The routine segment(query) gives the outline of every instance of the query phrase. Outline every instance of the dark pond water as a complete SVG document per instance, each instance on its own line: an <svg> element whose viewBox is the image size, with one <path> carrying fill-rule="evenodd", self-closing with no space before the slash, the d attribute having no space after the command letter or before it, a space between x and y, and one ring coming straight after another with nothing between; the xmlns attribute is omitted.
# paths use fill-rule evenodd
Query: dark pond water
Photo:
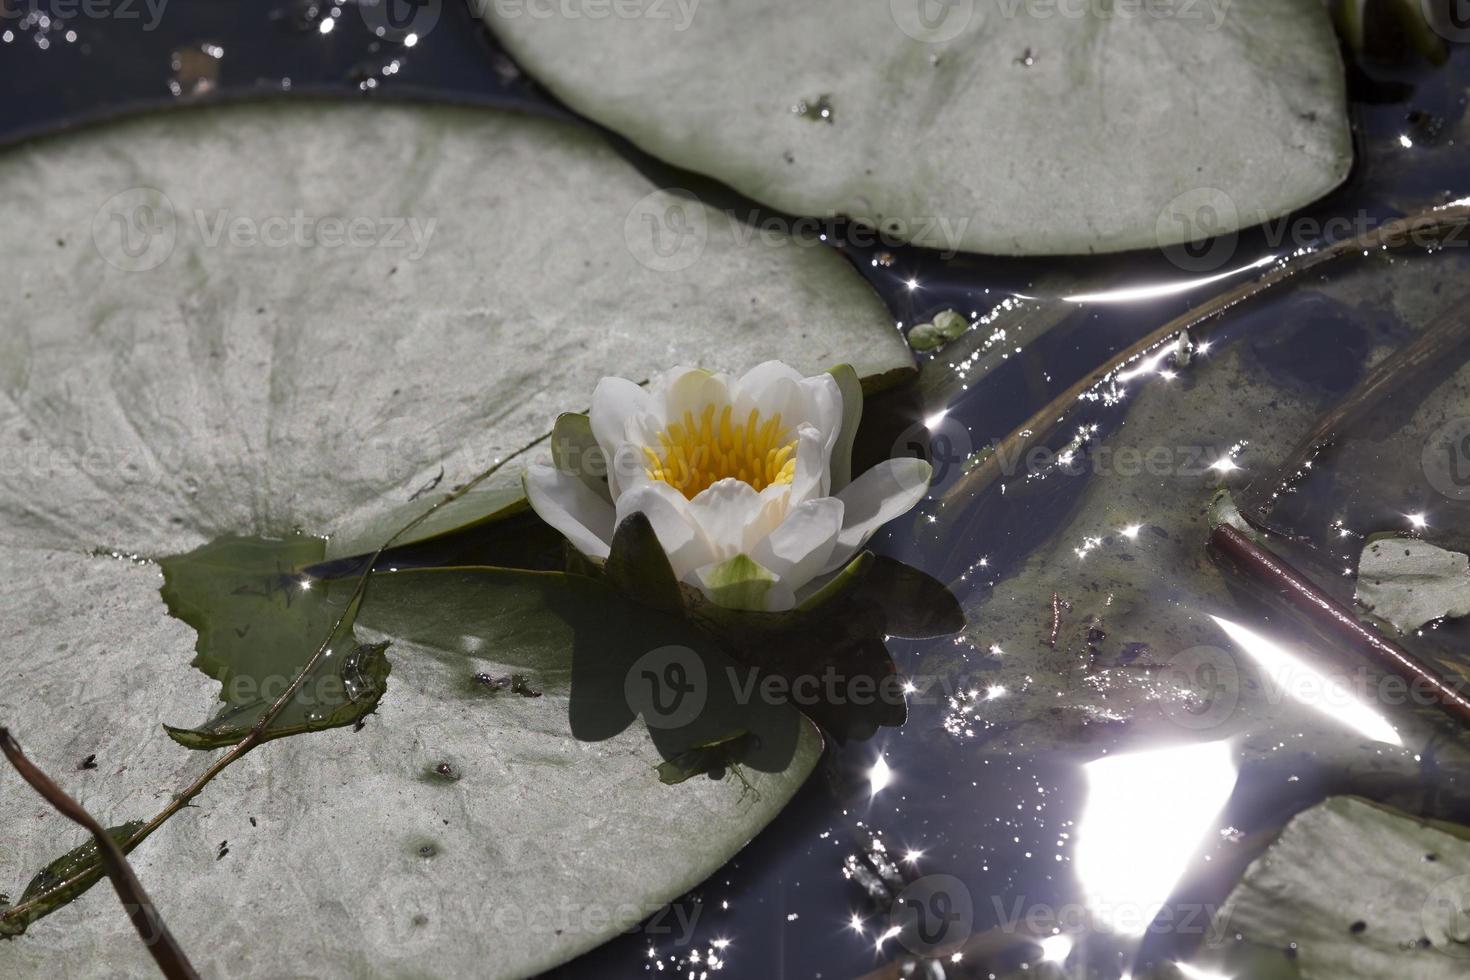
<svg viewBox="0 0 1470 980"><path fill-rule="evenodd" d="M948 697L917 698L902 729L832 750L827 763L778 820L733 862L680 904L685 917L698 913L687 934L678 918L652 922L554 973L563 978L634 976L855 977L881 968L903 951L882 939L891 895L924 876L949 875L964 883L978 935L1034 907L1065 908L1080 895L1072 844L1087 801L1084 746L1073 751L984 755L973 750L964 729L983 713L974 708L1005 693L994 680L1001 668L984 649L955 655L914 644L894 644L901 669L947 658ZM142 0L131 18L13 16L0 28L0 142L130 112L155 110L191 101L262 97L421 99L565 112L517 70L462 2L421 4L415 21L384 25L353 5L174 0L156 23ZM975 448L1001 438L1114 353L1206 298L1251 275L1250 266L1303 243L1279 238L1280 227L1242 233L1207 268L1179 254L1136 254L1065 261L946 258L913 249L844 248L906 327L951 307L973 317L994 313L1007 299L1057 308L1055 328L1035 339L1010 337L973 361L969 389L944 398L947 422L929 428ZM1293 230L1339 216L1369 222L1470 193L1470 170L1445 142L1464 117L1470 50L1454 50L1449 66L1408 68L1363 63L1351 72L1359 162L1348 185L1296 218ZM965 507L948 536L925 535L916 523L893 527L875 543L954 582L972 598L1023 567L1078 507L1085 480L1060 492L997 494ZM1289 288L1233 318L1211 341L1223 345L1261 343L1268 327L1288 321L1317 329L1295 332L1302 346L1267 351L1272 363L1295 366L1294 379L1323 399L1343 393L1382 326L1380 313L1295 297ZM1279 826L1291 814L1340 786L1306 760L1293 779L1242 777L1217 824L1245 837ZM949 976L987 976L1006 955L1041 956L1041 948L947 964ZM1117 977L1130 960L1097 953L1068 969ZM1149 936L1141 962L1170 955L1170 937ZM659 180L690 185L632 150L623 148ZM882 840L891 870L861 856ZM1140 800L1135 819L1145 834L1156 814ZM936 464L948 466L955 447L935 439ZM1107 432L1118 422L1104 408L1095 413ZM915 410L898 398L885 408L901 415Z"/></svg>

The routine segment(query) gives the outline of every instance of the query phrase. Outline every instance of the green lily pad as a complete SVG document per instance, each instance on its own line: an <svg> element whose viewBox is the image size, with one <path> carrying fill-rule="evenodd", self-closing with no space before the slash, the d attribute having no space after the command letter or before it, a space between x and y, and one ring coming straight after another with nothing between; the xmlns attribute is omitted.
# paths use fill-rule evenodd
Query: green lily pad
<svg viewBox="0 0 1470 980"><path fill-rule="evenodd" d="M813 374L841 361L880 384L914 372L886 309L839 254L744 238L710 212L697 257L675 269L627 229L664 197L594 134L561 123L487 111L357 106L237 106L193 110L80 131L0 154L1 210L13 289L0 317L0 620L7 624L0 714L40 763L59 770L95 754L82 801L109 826L150 816L201 771L206 759L165 736L161 724L190 725L219 707L220 681L189 665L201 635L170 613L161 586L180 604L227 585L227 570L185 572L212 554L253 540L327 537L320 557L349 559L380 544L385 531L543 433L559 412L582 409L604 374L643 377L683 362L737 370L773 356ZM355 625L358 642L386 643L393 674L375 712L361 728L279 739L250 753L149 838L132 857L183 947L202 967L270 977L301 973L304 949L313 975L521 975L541 971L615 934L694 886L770 822L808 774L821 738L785 707L742 768L756 792L733 779L661 784L657 766L682 749L676 731L581 706L578 644L592 642L546 615L473 644L475 625L520 598L503 588L423 588L397 627L383 573ZM104 888L31 925L21 940L0 945L0 975L143 975L153 968ZM79 841L75 828L22 793L0 793L0 879L20 885ZM411 535L411 547L438 545L452 524L516 525L515 472ZM270 944L242 941L237 922L219 916L220 895L249 905L251 936L272 935ZM357 222L367 241L296 241L293 224L317 234ZM536 644L572 657L560 684ZM270 612L318 626L325 609ZM272 574L277 556L262 551L254 575ZM280 565L314 560L319 539ZM462 776L425 780L443 762ZM547 907L557 916L528 922L526 910ZM706 742L733 729L688 732Z"/></svg>
<svg viewBox="0 0 1470 980"><path fill-rule="evenodd" d="M749 0L739 3L668 3L639 16L532 17L529 4L485 3L481 14L519 63L567 104L670 163L720 180L766 206L819 219L846 214L879 231L876 240L910 242L937 249L1012 254L1086 253L1175 244L1226 233L1290 213L1338 186L1352 163L1343 71L1331 22L1320 0L1240 0L1223 4L1063 4L1005 0L850 2L843 0Z"/></svg>

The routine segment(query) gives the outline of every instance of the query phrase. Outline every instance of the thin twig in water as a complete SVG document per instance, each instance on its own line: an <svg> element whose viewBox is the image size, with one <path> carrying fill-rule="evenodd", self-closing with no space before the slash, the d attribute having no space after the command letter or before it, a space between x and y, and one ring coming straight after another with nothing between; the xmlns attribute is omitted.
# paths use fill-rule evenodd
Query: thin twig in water
<svg viewBox="0 0 1470 980"><path fill-rule="evenodd" d="M505 457L467 483L455 489L402 527L378 547L360 575L353 592L341 613L319 646L286 689L270 706L245 737L212 764L184 790L174 796L170 803L119 846L122 853L128 853L144 841L168 819L191 802L218 774L258 745L270 724L295 696L311 671L319 664L338 632L356 613L378 560L385 551L442 507L460 498L509 463L549 439L548 433ZM77 885L86 873L72 877L26 902L7 908L0 916L0 922L21 918L56 891Z"/></svg>
<svg viewBox="0 0 1470 980"><path fill-rule="evenodd" d="M958 480L940 499L940 510L963 506L1003 475L1007 462L1021 459L1024 454L1055 431L1081 396L1119 370L1185 331L1197 330L1221 318L1228 311L1305 272L1343 256L1422 244L1424 240L1462 229L1470 218L1470 202L1459 202L1441 207L1428 209L1385 224L1375 230L1277 264L1257 278L1241 284L1184 313L1133 344L1067 389L1000 442L990 456Z"/></svg>
<svg viewBox="0 0 1470 980"><path fill-rule="evenodd" d="M1445 359L1470 338L1470 291L1456 299L1448 311L1436 319L1411 342L1371 369L1353 391L1323 416L1270 476L1246 489L1239 503L1239 509L1252 511L1255 520L1264 523L1281 491L1299 479L1321 453L1339 439L1342 432L1372 413L1391 395L1399 394L1428 370L1445 363ZM1426 391L1408 395L1408 404L1399 403L1406 409L1421 400Z"/></svg>
<svg viewBox="0 0 1470 980"><path fill-rule="evenodd" d="M198 975L170 932L116 843L97 820L26 757L8 729L0 726L0 749L20 775L60 813L87 829L96 841L101 862L134 926L163 974L169 980L198 980Z"/></svg>
<svg viewBox="0 0 1470 980"><path fill-rule="evenodd" d="M1288 605L1352 645L1394 673L1432 693L1437 703L1463 724L1470 724L1470 701L1418 658L1361 622L1356 616L1282 559L1256 544L1233 526L1223 523L1213 530L1210 540L1211 546L1232 560L1243 573L1268 587Z"/></svg>

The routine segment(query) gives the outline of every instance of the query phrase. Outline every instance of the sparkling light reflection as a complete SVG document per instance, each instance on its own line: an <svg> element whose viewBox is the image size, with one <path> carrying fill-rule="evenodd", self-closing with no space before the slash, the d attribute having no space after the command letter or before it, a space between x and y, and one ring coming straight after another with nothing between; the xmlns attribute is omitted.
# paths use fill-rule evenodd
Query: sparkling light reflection
<svg viewBox="0 0 1470 980"><path fill-rule="evenodd" d="M1233 748L1229 740L1165 748L1099 759L1083 766L1088 788L1085 807L1079 821L1074 862L1087 907L1098 924L1123 935L1142 935L1161 909L1190 860L1206 838L1234 789L1238 772Z"/></svg>
<svg viewBox="0 0 1470 980"><path fill-rule="evenodd" d="M1213 615L1212 618L1238 646L1264 669L1272 686L1272 693L1281 692L1351 728L1366 738L1396 746L1404 744L1395 729L1379 714L1356 697L1349 684L1341 678L1325 674L1273 641L1240 625Z"/></svg>
<svg viewBox="0 0 1470 980"><path fill-rule="evenodd" d="M1275 261L1277 256L1268 255L1248 265L1207 277L1174 283L1168 283L1149 286L1127 287L1114 290L1063 297L1063 302L1082 303L1124 303L1172 296L1228 279L1246 272L1261 268Z"/></svg>
<svg viewBox="0 0 1470 980"><path fill-rule="evenodd" d="M869 772L870 792L870 799L874 797L891 783L892 777L891 771L884 757L880 755Z"/></svg>
<svg viewBox="0 0 1470 980"><path fill-rule="evenodd" d="M1061 964L1065 962L1073 949L1074 943L1073 939L1065 934L1059 934L1046 938L1039 943L1042 949L1042 962Z"/></svg>
<svg viewBox="0 0 1470 980"><path fill-rule="evenodd" d="M1188 980L1234 980L1230 975L1219 973L1181 962L1174 962L1174 966L1179 973Z"/></svg>

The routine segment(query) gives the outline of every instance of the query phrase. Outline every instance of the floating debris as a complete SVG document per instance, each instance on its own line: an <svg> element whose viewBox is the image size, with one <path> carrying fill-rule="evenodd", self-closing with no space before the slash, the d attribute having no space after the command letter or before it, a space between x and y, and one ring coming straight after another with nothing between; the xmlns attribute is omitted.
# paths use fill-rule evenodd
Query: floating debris
<svg viewBox="0 0 1470 980"><path fill-rule="evenodd" d="M211 94L218 86L221 62L225 52L222 46L207 42L203 42L172 51L170 64L172 76L167 84L174 97L193 98Z"/></svg>
<svg viewBox="0 0 1470 980"><path fill-rule="evenodd" d="M913 327L908 336L909 342L914 350L924 352L936 351L957 339L970 329L970 322L955 310L949 309L936 314L931 322L918 324Z"/></svg>
<svg viewBox="0 0 1470 980"><path fill-rule="evenodd" d="M834 121L834 111L830 94L822 94L813 102L803 99L792 107L792 112L799 116L817 121L824 121L831 125Z"/></svg>
<svg viewBox="0 0 1470 980"><path fill-rule="evenodd" d="M462 777L461 771L449 761L442 761L429 767L427 774L430 782L451 783L459 781Z"/></svg>
<svg viewBox="0 0 1470 980"><path fill-rule="evenodd" d="M516 674L497 678L488 673L482 672L474 675L473 681L476 685L492 692L508 690L512 693L531 698L540 698L543 692L533 689L524 675Z"/></svg>

